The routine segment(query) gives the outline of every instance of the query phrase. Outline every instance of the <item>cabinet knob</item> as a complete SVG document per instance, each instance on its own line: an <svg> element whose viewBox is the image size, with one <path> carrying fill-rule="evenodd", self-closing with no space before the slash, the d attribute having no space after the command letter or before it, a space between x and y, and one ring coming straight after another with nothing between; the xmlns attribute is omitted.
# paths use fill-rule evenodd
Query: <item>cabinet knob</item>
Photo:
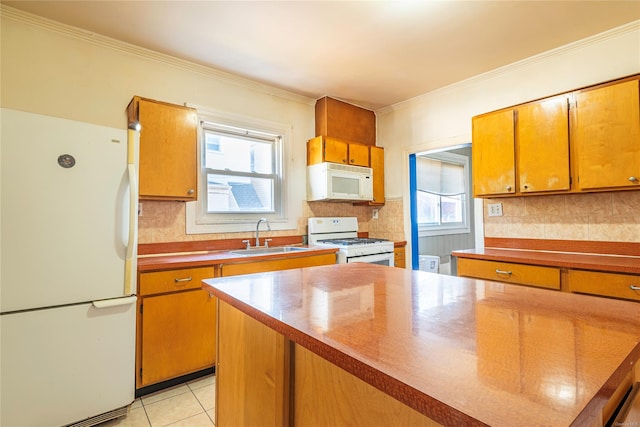
<svg viewBox="0 0 640 427"><path fill-rule="evenodd" d="M509 185L508 185L504 188L506 188L506 191L511 191L512 187Z"/></svg>
<svg viewBox="0 0 640 427"><path fill-rule="evenodd" d="M187 192L187 194L192 195L194 194L194 189L189 189Z"/></svg>
<svg viewBox="0 0 640 427"><path fill-rule="evenodd" d="M634 176L632 176L628 178L629 181L633 183L638 183L639 179Z"/></svg>

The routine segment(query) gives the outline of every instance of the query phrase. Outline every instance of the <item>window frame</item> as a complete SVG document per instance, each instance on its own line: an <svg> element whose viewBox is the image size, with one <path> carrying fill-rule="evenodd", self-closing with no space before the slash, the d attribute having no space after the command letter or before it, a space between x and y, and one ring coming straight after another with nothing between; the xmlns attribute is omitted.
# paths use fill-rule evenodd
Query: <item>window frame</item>
<svg viewBox="0 0 640 427"><path fill-rule="evenodd" d="M264 217L269 220L272 230L281 230L295 228L287 214L290 208L287 204L289 199L287 195L285 159L287 154L287 142L291 140L291 125L273 122L242 116L235 116L228 114L198 110L198 196L196 201L186 203L185 213L186 227L186 234L199 234L255 231L257 220ZM274 142L274 170L278 178L274 185L274 212L259 211L249 212L206 213L206 200L208 192L206 161L206 140L204 136L204 127L209 124L213 124L225 127L248 130L252 134L272 135L278 140Z"/></svg>
<svg viewBox="0 0 640 427"><path fill-rule="evenodd" d="M465 199L463 203L463 219L462 223L450 224L427 225L423 223L418 223L417 228L419 237L469 233L471 230L471 220L470 209L471 197L469 179L470 181L469 157L459 154L444 152L439 152L433 153L428 152L424 153L416 153L416 157L425 157L443 162L463 165L464 183L464 191ZM418 204L418 193L414 196ZM416 174L419 172L416 164ZM416 192L420 191L416 188Z"/></svg>

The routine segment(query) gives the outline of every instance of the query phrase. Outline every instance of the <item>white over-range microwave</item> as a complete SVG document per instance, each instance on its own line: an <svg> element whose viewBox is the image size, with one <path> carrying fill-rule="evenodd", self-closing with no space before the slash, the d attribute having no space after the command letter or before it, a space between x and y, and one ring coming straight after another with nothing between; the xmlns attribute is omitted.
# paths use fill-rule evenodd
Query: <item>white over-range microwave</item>
<svg viewBox="0 0 640 427"><path fill-rule="evenodd" d="M307 201L369 201L373 200L373 172L371 168L358 166L346 165L335 163L325 162L307 166Z"/></svg>

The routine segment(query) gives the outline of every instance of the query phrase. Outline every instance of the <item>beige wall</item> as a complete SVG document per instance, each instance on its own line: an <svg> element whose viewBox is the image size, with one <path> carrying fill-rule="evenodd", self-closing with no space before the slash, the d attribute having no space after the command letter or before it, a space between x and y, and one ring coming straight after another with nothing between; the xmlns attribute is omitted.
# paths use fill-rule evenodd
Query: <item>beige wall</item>
<svg viewBox="0 0 640 427"><path fill-rule="evenodd" d="M231 116L242 116L263 121L282 123L291 127L292 138L286 149L287 186L293 208L290 215L298 220L298 229L273 232L274 235L306 234L306 218L318 211L325 215L353 214L362 219L362 231L369 231L370 208L356 208L344 203L331 204L325 208L309 207L306 202L306 141L314 136L314 100L204 67L39 18L2 5L0 100L3 107L115 127L127 127L125 109L134 95L180 104L186 103ZM230 238L243 237L247 234L215 234L185 235L185 204L170 202L144 202L139 224L141 243Z"/></svg>
<svg viewBox="0 0 640 427"><path fill-rule="evenodd" d="M306 218L310 216L354 215L359 218L361 231L368 231L372 236L409 241L408 189L406 157L412 152L470 141L470 120L473 115L536 98L622 76L640 72L640 22L635 23L578 43L512 65L376 112L378 121L378 144L385 148L387 204L379 209L379 219L373 221L370 207L356 207L343 203L305 203L305 143L314 133L314 100L149 51L38 18L2 5L0 100L2 107L28 111L116 127L126 126L125 109L132 96L137 95L179 104L188 103L219 112L290 124L292 131L292 140L287 152L288 190L293 195L294 217L298 218L297 230L285 230L273 234L306 234ZM218 234L187 236L184 231L184 204L170 202L145 202L140 220L140 243L237 237ZM585 233L577 232L564 238L580 240ZM508 234L511 226L491 232ZM633 220L626 215L622 221Z"/></svg>
<svg viewBox="0 0 640 427"><path fill-rule="evenodd" d="M388 168L400 172L386 175L385 190L388 196L401 198L404 202L405 229L409 240L408 166L406 159L410 153L471 142L471 116L527 101L640 72L640 20L630 24L470 79L399 104L377 111L378 143L385 148L385 161ZM505 199L505 217L484 221L487 236L543 238L547 239L588 240L639 241L638 229L640 217L629 214L627 207L622 207L623 200L638 209L637 191L617 194L562 196L539 196L531 198ZM584 205L596 198L602 205L602 213L572 209L573 205ZM550 213L543 216L537 206L544 206ZM483 220L479 214L481 230Z"/></svg>

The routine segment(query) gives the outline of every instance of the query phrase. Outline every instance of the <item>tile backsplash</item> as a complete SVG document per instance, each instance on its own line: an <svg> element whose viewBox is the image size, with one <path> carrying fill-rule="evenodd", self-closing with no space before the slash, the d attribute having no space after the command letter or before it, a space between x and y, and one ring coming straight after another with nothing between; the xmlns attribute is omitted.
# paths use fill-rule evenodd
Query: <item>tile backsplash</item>
<svg viewBox="0 0 640 427"><path fill-rule="evenodd" d="M640 191L622 191L595 193L484 199L484 233L486 237L599 241L640 242ZM303 216L299 218L296 230L263 232L269 236L307 235L307 218L319 216L354 216L358 218L360 232L368 232L371 237L385 238L394 241L404 241L403 199L387 199L385 205L378 207L378 219L371 218L374 207L352 205L348 203L303 202ZM153 201L143 201L143 215L139 217L139 244L240 238L251 237L252 233L227 233L187 235L185 231L185 204L181 202ZM502 203L503 216L489 218L487 205L491 203Z"/></svg>
<svg viewBox="0 0 640 427"><path fill-rule="evenodd" d="M484 224L486 237L542 239L635 242L640 242L640 191L621 191L596 193L484 199ZM489 218L487 205L491 203L502 203L503 216Z"/></svg>
<svg viewBox="0 0 640 427"><path fill-rule="evenodd" d="M377 207L363 206L355 206L349 203L313 202L303 202L303 216L298 219L296 230L273 231L262 231L262 235L271 237L276 236L307 235L307 219L311 217L332 216L354 216L358 218L359 232L368 232L371 237L385 238L394 241L404 241L403 212L402 199L394 200L387 199L385 205ZM233 239L251 237L253 233L225 233L189 235L185 233L185 203L181 202L159 201L142 201L142 214L139 218L139 244L226 239ZM378 219L373 219L373 209L378 209Z"/></svg>

